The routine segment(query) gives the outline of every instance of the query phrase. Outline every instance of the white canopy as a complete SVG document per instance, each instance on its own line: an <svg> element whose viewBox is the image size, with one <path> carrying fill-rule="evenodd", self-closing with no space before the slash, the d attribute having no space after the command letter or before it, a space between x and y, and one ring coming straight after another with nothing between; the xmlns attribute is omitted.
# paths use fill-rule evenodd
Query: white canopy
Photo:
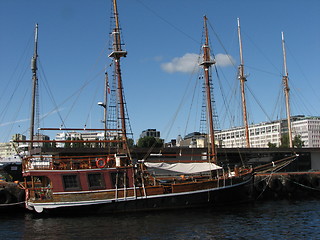
<svg viewBox="0 0 320 240"><path fill-rule="evenodd" d="M166 163L162 162L158 163L146 162L144 163L147 167L149 172L155 172L155 174L162 174L160 175L168 174L172 174L176 173L183 174L192 174L209 172L213 170L222 169L222 167L216 165L216 164L204 162L198 163L200 162L184 163Z"/></svg>

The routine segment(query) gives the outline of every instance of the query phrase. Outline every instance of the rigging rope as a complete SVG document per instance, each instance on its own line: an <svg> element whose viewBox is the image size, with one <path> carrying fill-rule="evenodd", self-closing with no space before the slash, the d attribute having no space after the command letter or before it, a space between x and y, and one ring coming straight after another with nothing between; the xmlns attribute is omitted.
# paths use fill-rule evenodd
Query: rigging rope
<svg viewBox="0 0 320 240"><path fill-rule="evenodd" d="M174 29L176 30L185 36L193 41L198 44L202 44L200 43L194 38L179 28L175 25L170 22L160 15L155 11L141 1L139 0L135 0L138 2L157 17L170 26Z"/></svg>

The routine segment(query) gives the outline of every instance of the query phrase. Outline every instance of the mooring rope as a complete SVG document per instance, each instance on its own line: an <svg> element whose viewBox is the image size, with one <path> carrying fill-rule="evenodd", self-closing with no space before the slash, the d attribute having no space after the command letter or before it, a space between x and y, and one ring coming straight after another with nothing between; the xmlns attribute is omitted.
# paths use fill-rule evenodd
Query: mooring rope
<svg viewBox="0 0 320 240"><path fill-rule="evenodd" d="M21 201L23 202L10 203L4 204L0 204L0 207L7 206L19 205L25 203L25 201Z"/></svg>

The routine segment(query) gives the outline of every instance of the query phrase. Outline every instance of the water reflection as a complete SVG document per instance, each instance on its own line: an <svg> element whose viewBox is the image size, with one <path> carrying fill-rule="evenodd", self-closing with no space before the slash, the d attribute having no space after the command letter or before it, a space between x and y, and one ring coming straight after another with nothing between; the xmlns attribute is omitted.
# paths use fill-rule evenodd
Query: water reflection
<svg viewBox="0 0 320 240"><path fill-rule="evenodd" d="M37 217L31 214L25 214L18 216L5 216L0 218L0 233L1 239L122 239L217 239L275 239L282 238L289 239L304 238L313 239L318 237L320 222L320 205L319 201L301 201L297 202L278 201L274 202L267 202L257 203L253 205L246 205L215 210L209 209L197 209L147 213L125 214L111 214L107 216L55 217Z"/></svg>

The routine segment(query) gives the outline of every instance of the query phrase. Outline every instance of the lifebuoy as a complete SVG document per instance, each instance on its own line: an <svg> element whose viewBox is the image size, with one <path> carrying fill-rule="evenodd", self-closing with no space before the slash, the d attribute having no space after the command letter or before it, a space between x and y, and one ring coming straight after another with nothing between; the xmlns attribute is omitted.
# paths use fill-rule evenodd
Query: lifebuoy
<svg viewBox="0 0 320 240"><path fill-rule="evenodd" d="M99 168L104 168L106 164L106 162L103 158L100 158L96 159L96 166Z"/></svg>
<svg viewBox="0 0 320 240"><path fill-rule="evenodd" d="M6 204L11 203L12 197L12 196L7 190L3 189L1 189L0 192L0 204Z"/></svg>

